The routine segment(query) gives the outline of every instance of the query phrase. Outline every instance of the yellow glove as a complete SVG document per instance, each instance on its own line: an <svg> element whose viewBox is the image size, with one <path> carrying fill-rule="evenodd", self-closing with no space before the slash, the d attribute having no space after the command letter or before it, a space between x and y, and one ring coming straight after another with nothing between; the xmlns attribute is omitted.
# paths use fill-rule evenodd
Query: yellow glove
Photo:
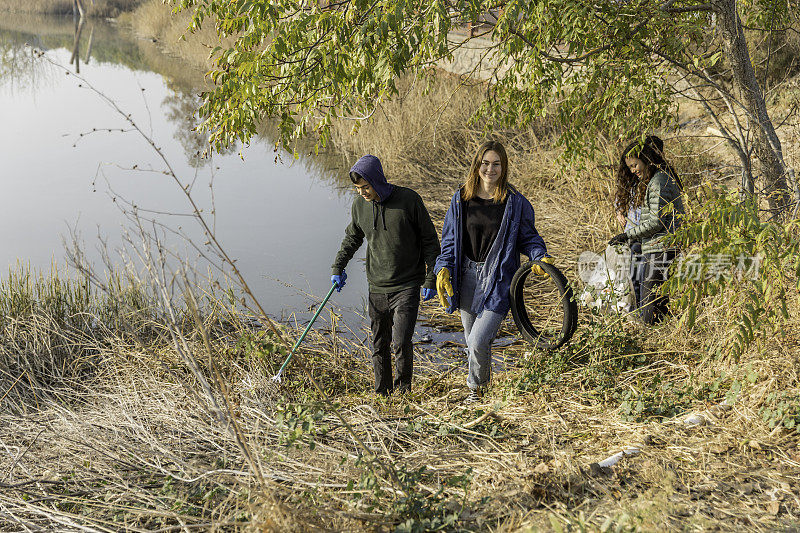
<svg viewBox="0 0 800 533"><path fill-rule="evenodd" d="M450 273L447 268L443 268L437 273L436 284L436 290L442 307L447 308L450 307L446 297L447 296L453 297L454 293L450 279Z"/></svg>
<svg viewBox="0 0 800 533"><path fill-rule="evenodd" d="M547 274L541 266L537 264L533 264L531 268L531 273L538 276L547 276ZM538 261L552 265L554 262L552 257L543 257Z"/></svg>

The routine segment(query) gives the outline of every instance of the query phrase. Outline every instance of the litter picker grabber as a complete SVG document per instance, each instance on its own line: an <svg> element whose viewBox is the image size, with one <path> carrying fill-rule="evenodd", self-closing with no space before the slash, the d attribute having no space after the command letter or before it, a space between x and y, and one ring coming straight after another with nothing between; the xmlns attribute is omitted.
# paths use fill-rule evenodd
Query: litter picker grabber
<svg viewBox="0 0 800 533"><path fill-rule="evenodd" d="M337 285L334 283L329 291L319 306L316 312L305 329L302 334L296 342L287 358L280 368L276 375L272 377L272 381L279 383L281 382L281 376L283 371L290 361L297 348L302 342L322 310L331 296Z"/></svg>

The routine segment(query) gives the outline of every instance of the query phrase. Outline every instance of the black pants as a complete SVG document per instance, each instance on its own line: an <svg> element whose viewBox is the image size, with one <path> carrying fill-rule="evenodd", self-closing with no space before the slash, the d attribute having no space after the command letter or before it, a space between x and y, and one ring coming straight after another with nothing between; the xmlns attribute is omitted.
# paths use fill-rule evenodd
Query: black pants
<svg viewBox="0 0 800 533"><path fill-rule="evenodd" d="M420 304L420 288L415 287L388 294L369 293L369 314L371 322L373 349L373 363L375 378L375 391L380 394L389 395L395 387L406 393L411 389L413 366L413 347L412 338ZM392 352L395 356L397 377L392 381Z"/></svg>
<svg viewBox="0 0 800 533"><path fill-rule="evenodd" d="M668 310L668 296L658 294L659 289L667 279L669 267L676 257L676 251L649 253L642 256L644 262L643 269L643 279L641 280L639 309L640 315L645 324L652 325L661 320Z"/></svg>
<svg viewBox="0 0 800 533"><path fill-rule="evenodd" d="M631 265L630 274L633 286L633 292L635 299L635 308L639 309L641 298L641 282L644 277L642 272L643 260L641 242L635 241L630 244L631 254Z"/></svg>

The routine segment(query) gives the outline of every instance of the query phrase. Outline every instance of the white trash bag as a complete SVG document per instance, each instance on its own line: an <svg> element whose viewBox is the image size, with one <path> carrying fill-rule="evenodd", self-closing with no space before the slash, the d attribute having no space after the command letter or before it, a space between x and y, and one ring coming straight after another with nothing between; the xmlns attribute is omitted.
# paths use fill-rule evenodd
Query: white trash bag
<svg viewBox="0 0 800 533"><path fill-rule="evenodd" d="M625 313L630 312L634 309L635 303L634 289L630 274L631 260L631 251L628 245L608 246L601 255L587 250L580 255L578 265L579 275L585 286L578 299L581 304L591 309L596 309L603 313Z"/></svg>

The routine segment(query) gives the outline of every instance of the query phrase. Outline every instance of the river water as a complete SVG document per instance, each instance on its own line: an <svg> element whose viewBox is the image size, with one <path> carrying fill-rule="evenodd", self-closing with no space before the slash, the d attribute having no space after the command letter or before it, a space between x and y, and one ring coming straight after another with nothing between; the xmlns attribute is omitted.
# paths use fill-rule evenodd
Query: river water
<svg viewBox="0 0 800 533"><path fill-rule="evenodd" d="M342 239L353 197L347 172L351 163L336 155L293 157L274 151L274 143L267 133L247 145L206 159L196 157L204 139L190 131L198 122L193 114L202 77L184 64L159 52L154 44L134 37L112 24L92 21L82 29L77 66L71 62L75 30L71 18L5 18L0 24L0 100L3 206L0 212L0 274L20 263L43 272L67 262L63 241L76 233L90 260L101 266L100 242L107 241L113 259L131 222L120 207L135 204L142 219L152 218L170 228L162 231L169 249L204 273L207 269L204 258L170 230L183 232L202 247L204 239L195 220L183 215L192 211L178 185L162 172L166 165L140 134L135 133L114 106L127 113L158 146L184 185L193 183L192 193L228 254L232 256L267 312L275 317L308 316L309 306L319 301L330 286L330 265ZM332 298L333 307L341 308L346 321L355 322L364 309L366 286L362 249L349 266L347 287ZM36 58L28 44L45 52L44 58Z"/></svg>

